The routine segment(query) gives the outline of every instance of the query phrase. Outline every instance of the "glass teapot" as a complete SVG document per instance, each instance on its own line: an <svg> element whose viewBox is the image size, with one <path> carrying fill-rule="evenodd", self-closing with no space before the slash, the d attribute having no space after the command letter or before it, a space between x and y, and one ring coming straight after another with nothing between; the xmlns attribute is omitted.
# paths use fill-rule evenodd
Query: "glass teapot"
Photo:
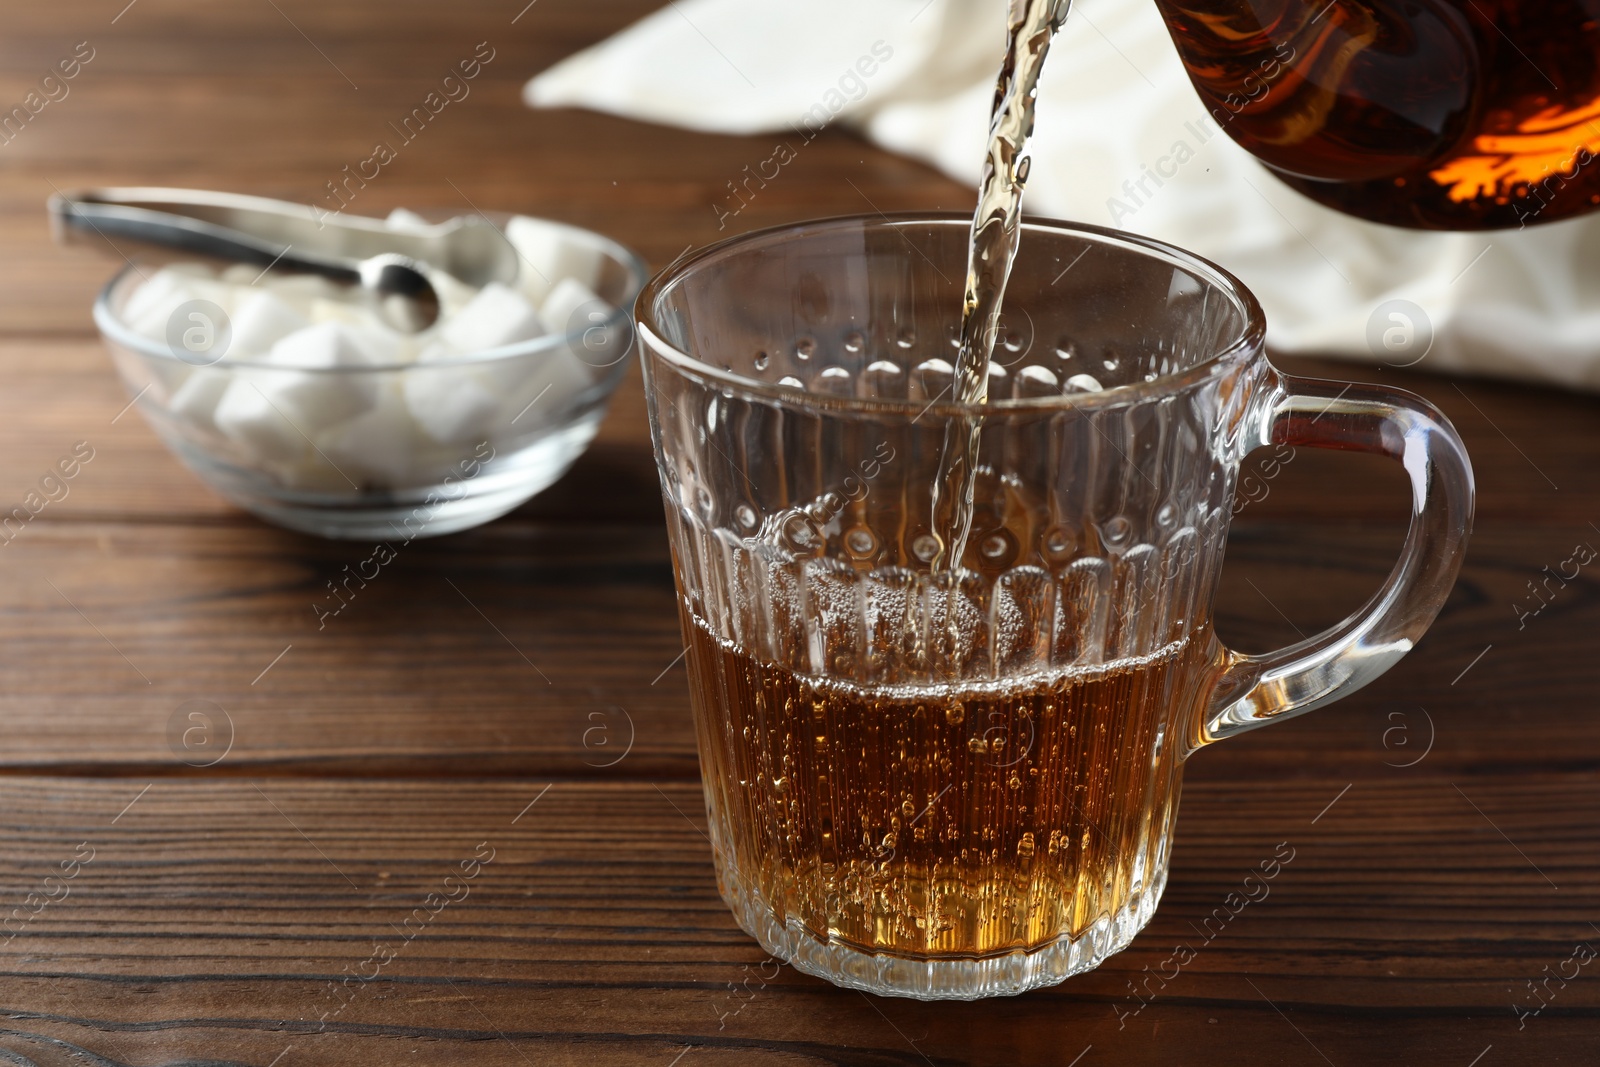
<svg viewBox="0 0 1600 1067"><path fill-rule="evenodd" d="M1219 126L1291 186L1329 207L1383 223L1429 229L1486 229L1523 226L1573 216L1600 204L1600 0L1156 0L1191 80Z"/></svg>

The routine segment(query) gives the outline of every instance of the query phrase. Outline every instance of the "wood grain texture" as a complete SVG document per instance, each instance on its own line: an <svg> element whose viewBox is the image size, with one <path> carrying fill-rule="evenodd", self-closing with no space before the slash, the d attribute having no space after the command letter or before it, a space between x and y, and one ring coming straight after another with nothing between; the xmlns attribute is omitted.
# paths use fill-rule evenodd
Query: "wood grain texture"
<svg viewBox="0 0 1600 1067"><path fill-rule="evenodd" d="M968 208L973 191L834 130L812 142L723 230L714 209L731 177L772 153L774 137L718 137L520 105L523 78L658 7L659 0L487 4L99 0L77 7L12 5L0 38L0 101L15 99L82 39L97 51L72 88L0 152L0 507L16 501L78 440L96 453L71 486L0 551L0 1060L46 1064L389 1064L808 1065L1383 1064L1463 1067L1591 1062L1600 1037L1600 976L1530 989L1599 934L1600 734L1593 698L1600 583L1587 569L1532 616L1528 584L1600 534L1600 403L1588 396L1331 361L1280 360L1295 373L1397 384L1434 400L1465 436L1478 474L1479 522L1460 584L1421 646L1376 684L1331 708L1201 751L1190 761L1171 882L1146 933L1097 971L1045 992L971 1005L925 1005L846 992L766 962L717 897L704 826L667 550L637 373L621 386L599 438L567 478L509 517L477 531L413 545L321 629L311 605L369 546L318 541L266 527L210 495L145 428L94 335L88 305L117 262L52 248L41 205L54 188L140 182L215 187L311 201L481 40L496 50L474 87L361 192L351 210L380 215L397 206L531 212L594 226L659 264L738 229L869 210ZM1246 651L1286 644L1355 610L1388 571L1404 527L1406 484L1393 463L1300 449L1235 521L1217 611L1220 634ZM469 890L407 938L405 921L481 844L495 851ZM1217 910L1283 842L1295 851L1267 894L1219 926ZM1172 973L1176 945L1195 958Z"/></svg>
<svg viewBox="0 0 1600 1067"><path fill-rule="evenodd" d="M695 776L694 748L668 554L661 530L642 525L497 523L483 530L410 546L338 614L320 621L312 605L334 603L324 584L368 551L243 524L238 527L41 521L0 551L10 666L0 706L10 727L0 769L156 775L191 774L206 753L176 747L167 727L191 700L210 702L232 723L232 749L206 773ZM1325 769L1369 761L1388 726L1410 722L1413 747L1432 729L1439 737L1433 759L1474 765L1486 737L1499 730L1494 759L1593 766L1594 751L1559 746L1572 730L1571 677L1600 636L1600 594L1586 575L1521 630L1513 608L1537 562L1522 531L1482 530L1450 604L1418 650L1374 686L1328 711L1215 749L1204 760L1316 762ZM1233 533L1217 608L1221 636L1244 651L1267 651L1340 620L1377 589L1397 550L1398 530L1243 523ZM1567 554L1561 530L1539 530L1552 561ZM1490 645L1463 685L1450 684Z"/></svg>
<svg viewBox="0 0 1600 1067"><path fill-rule="evenodd" d="M143 383L128 389L119 381L105 352L93 337L19 339L0 333L0 446L0 499L9 508L77 441L88 441L97 452L67 499L47 509L48 519L216 521L229 518L252 523L238 510L213 496L168 453L128 402ZM1596 408L1595 399L1530 387L1392 371L1379 366L1278 356L1273 361L1287 371L1315 377L1384 383L1417 392L1449 415L1467 444L1477 477L1479 523L1534 524L1579 531L1600 520L1600 443L1588 433ZM568 477L517 512L513 519L656 522L660 517L659 485L650 452L642 386L637 369L631 368L615 394L597 440ZM1403 519L1408 490L1400 467L1382 458L1301 448L1266 482L1266 495L1240 509L1241 520L1346 523ZM1244 465L1245 473L1260 472L1273 454L1265 449Z"/></svg>
<svg viewBox="0 0 1600 1067"><path fill-rule="evenodd" d="M943 1006L864 997L774 965L734 926L716 894L697 790L685 784L300 782L127 782L50 779L0 786L5 866L0 899L24 900L65 857L86 856L62 898L22 924L0 952L0 992L10 1016L0 1046L39 1058L36 1034L67 1041L117 1061L352 1062L666 1064L689 1047L692 1059L783 1064L1068 1063L1090 1045L1098 1062L1153 1064L1205 1062L1465 1063L1492 1043L1511 1062L1578 1062L1600 1004L1600 986L1575 981L1521 1030L1510 1008L1527 979L1569 957L1600 884L1589 812L1600 799L1593 776L1519 777L1465 790L1419 768L1344 788L1340 779L1189 784L1171 881L1160 913L1129 950L1067 985L1020 998ZM1130 991L1180 945L1195 956L1142 1007ZM1274 853L1290 860L1224 923L1215 912ZM455 902L423 906L473 856L486 858L473 877L450 883Z"/></svg>

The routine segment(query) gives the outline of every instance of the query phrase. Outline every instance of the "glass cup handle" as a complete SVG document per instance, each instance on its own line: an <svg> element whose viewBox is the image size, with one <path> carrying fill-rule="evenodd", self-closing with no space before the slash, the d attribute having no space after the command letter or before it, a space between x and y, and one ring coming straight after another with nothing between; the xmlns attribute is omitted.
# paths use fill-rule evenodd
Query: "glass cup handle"
<svg viewBox="0 0 1600 1067"><path fill-rule="evenodd" d="M1473 474L1462 442L1444 414L1415 394L1376 385L1336 383L1277 374L1264 394L1259 445L1292 445L1381 454L1401 462L1409 476L1412 492L1411 520L1400 558L1384 585L1361 609L1339 624L1304 641L1265 655L1246 655L1224 649L1220 675L1201 723L1200 744L1208 743L1327 704L1372 682L1410 650L1438 614L1460 570L1475 506Z"/></svg>

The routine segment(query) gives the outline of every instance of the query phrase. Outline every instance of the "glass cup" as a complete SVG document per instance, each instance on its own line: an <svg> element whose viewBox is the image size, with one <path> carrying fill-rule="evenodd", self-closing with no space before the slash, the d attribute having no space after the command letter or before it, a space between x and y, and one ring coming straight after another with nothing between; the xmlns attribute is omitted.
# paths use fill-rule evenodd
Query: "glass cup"
<svg viewBox="0 0 1600 1067"><path fill-rule="evenodd" d="M635 305L653 436L666 504L718 887L740 924L770 953L842 986L930 1000L1014 994L1090 969L1128 944L1152 914L1166 881L1182 762L1205 744L1323 705L1372 681L1407 652L1436 616L1461 564L1474 504L1471 468L1456 431L1428 402L1397 389L1292 378L1265 360L1263 312L1237 279L1202 259L1152 240L1084 225L1026 222L982 407L949 401L969 227L963 215L837 218L743 235L699 252L656 276ZM1328 631L1266 656L1234 653L1213 636L1212 608L1240 465L1252 449L1279 444L1381 453L1402 463L1412 482L1412 519L1399 564L1365 607ZM953 569L932 492L950 442L978 426L970 535Z"/></svg>

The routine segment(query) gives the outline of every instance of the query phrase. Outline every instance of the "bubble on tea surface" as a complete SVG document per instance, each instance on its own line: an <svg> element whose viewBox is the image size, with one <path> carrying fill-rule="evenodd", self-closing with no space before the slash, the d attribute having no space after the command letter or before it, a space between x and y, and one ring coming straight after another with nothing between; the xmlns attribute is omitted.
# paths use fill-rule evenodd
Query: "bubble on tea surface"
<svg viewBox="0 0 1600 1067"><path fill-rule="evenodd" d="M809 360L815 351L816 343L814 339L809 337L802 337L796 340L794 347L794 351L797 358L803 361Z"/></svg>
<svg viewBox="0 0 1600 1067"><path fill-rule="evenodd" d="M980 552L986 558L992 561L997 561L1006 555L1010 547L1009 539L1003 533L994 533L983 539L980 546Z"/></svg>
<svg viewBox="0 0 1600 1067"><path fill-rule="evenodd" d="M895 340L897 347L904 349L910 349L915 344L916 336L914 331L909 328L903 328L898 333Z"/></svg>
<svg viewBox="0 0 1600 1067"><path fill-rule="evenodd" d="M851 330L844 335L843 344L845 351L852 353L860 353L865 347L865 338L862 332L858 330Z"/></svg>
<svg viewBox="0 0 1600 1067"><path fill-rule="evenodd" d="M766 370L770 364L770 357L767 351L763 350L756 353L753 362L754 370L761 371Z"/></svg>
<svg viewBox="0 0 1600 1067"><path fill-rule="evenodd" d="M803 382L798 378L791 375L786 375L778 380L777 385L783 387L795 389L803 391L805 387Z"/></svg>
<svg viewBox="0 0 1600 1067"><path fill-rule="evenodd" d="M1077 357L1078 351L1076 343L1066 338L1062 338L1055 344L1054 353L1057 360L1063 363L1069 363Z"/></svg>
<svg viewBox="0 0 1600 1067"><path fill-rule="evenodd" d="M1069 393L1101 392L1103 387L1095 377L1085 373L1071 375L1066 381L1064 392Z"/></svg>

